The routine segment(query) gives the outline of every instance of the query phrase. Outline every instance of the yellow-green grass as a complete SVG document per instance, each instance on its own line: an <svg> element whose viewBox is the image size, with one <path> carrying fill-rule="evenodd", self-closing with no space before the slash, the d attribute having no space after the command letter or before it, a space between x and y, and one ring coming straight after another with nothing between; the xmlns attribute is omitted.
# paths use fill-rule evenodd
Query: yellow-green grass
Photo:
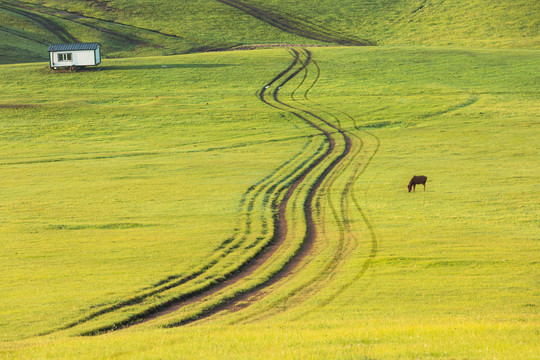
<svg viewBox="0 0 540 360"><path fill-rule="evenodd" d="M82 338L36 339L31 342L15 342L7 345L7 351L0 353L2 358L33 359L37 358L66 359L265 359L448 359L537 359L537 346L538 329L530 324L470 321L459 318L433 320L428 323L414 319L345 321L308 321L278 324L227 326L211 326L207 325L175 329L132 331L103 335L99 338Z"/></svg>
<svg viewBox="0 0 540 360"><path fill-rule="evenodd" d="M211 358L534 358L538 352L538 204L539 152L537 51L399 47L372 49L313 49L321 73L318 79L312 66L305 81L317 81L307 100L295 94L298 103L339 114L339 125L365 142L357 157L361 173L347 199L351 233L339 252L342 193L356 166L352 164L329 178L317 199L319 228L325 230L312 253L290 277L274 284L259 301L238 312L218 314L202 323L167 330L149 324L98 337L80 338L58 334L8 342L47 331L91 312L95 307L124 299L171 275L184 273L203 262L233 232L241 215L238 206L246 190L300 152L314 131L297 119L261 104L253 94L290 63L290 55L282 50L195 55L176 57L109 61L101 72L52 74L34 65L1 67L10 85L2 106L2 217L7 219L2 228L2 272L8 280L2 300L4 342L0 356L8 358ZM412 174L428 175L426 192L407 193L405 186ZM297 83L282 93L286 99ZM220 149L209 152L189 152L202 149Z"/></svg>

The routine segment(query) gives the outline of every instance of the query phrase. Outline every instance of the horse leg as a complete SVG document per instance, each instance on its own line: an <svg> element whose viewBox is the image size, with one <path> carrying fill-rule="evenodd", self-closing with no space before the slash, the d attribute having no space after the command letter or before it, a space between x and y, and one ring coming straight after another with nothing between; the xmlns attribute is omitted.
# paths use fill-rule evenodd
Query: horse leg
<svg viewBox="0 0 540 360"><path fill-rule="evenodd" d="M424 182L423 187L424 185L424 190L425 192L425 188L426 184Z"/></svg>

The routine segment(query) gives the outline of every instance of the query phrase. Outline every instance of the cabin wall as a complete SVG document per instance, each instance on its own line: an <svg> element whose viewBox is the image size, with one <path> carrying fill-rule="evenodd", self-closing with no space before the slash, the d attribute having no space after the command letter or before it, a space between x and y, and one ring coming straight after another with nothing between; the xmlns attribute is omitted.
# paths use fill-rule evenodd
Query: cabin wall
<svg viewBox="0 0 540 360"><path fill-rule="evenodd" d="M64 51L50 52L50 63L52 67L68 67L73 65L78 66L89 66L98 64L101 60L96 58L96 53L92 50L80 50L76 51ZM71 61L58 61L58 54L63 54L66 53L71 53L72 55Z"/></svg>
<svg viewBox="0 0 540 360"><path fill-rule="evenodd" d="M101 58L100 47L98 47L95 51L95 65L99 65L97 64L101 63Z"/></svg>

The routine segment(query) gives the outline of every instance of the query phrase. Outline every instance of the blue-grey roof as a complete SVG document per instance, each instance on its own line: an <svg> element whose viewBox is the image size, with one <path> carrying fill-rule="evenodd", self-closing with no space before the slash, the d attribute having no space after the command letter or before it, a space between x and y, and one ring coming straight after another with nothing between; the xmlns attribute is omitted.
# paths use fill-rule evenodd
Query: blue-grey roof
<svg viewBox="0 0 540 360"><path fill-rule="evenodd" d="M101 46L100 45L99 43L70 43L66 44L52 44L50 45L48 50L49 52L54 51L67 51L88 50L94 50Z"/></svg>

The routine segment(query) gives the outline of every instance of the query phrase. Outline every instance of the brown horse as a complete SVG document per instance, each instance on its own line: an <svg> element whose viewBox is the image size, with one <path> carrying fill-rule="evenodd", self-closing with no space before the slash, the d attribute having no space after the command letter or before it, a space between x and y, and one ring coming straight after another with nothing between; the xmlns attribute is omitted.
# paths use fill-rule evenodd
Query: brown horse
<svg viewBox="0 0 540 360"><path fill-rule="evenodd" d="M427 177L422 175L420 176L418 176L414 175L407 186L408 192L412 192L411 191L412 188L414 193L416 185L422 184L424 187L424 192L425 190L425 186L427 179Z"/></svg>

